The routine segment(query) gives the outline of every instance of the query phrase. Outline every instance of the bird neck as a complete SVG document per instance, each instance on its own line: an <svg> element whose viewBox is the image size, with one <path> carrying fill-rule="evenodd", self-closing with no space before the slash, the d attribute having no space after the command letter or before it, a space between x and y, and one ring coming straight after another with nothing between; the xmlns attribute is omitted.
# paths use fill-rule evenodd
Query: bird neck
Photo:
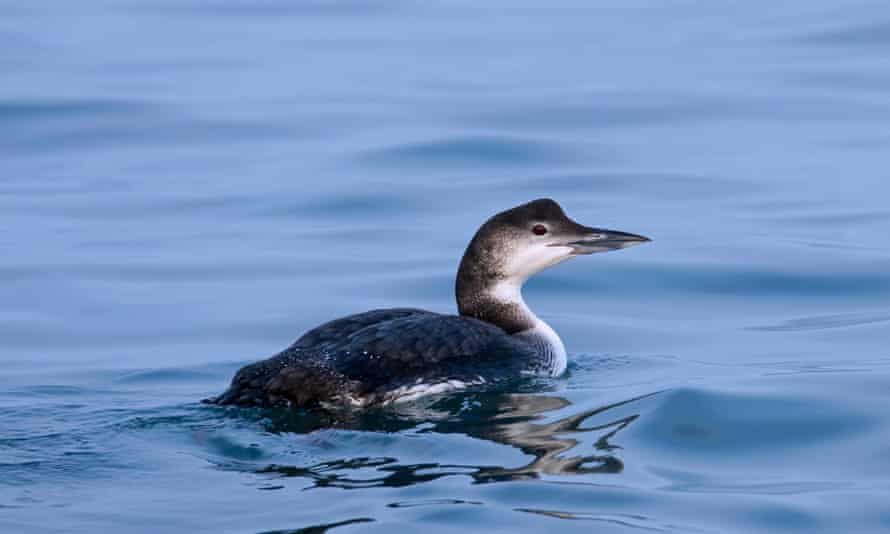
<svg viewBox="0 0 890 534"><path fill-rule="evenodd" d="M491 261L491 257L478 254L472 242L461 262L457 275L455 288L457 304L460 315L475 318L497 325L511 335L534 327L536 318L524 303L521 294L521 282L514 282L500 273L497 265Z"/></svg>
<svg viewBox="0 0 890 534"><path fill-rule="evenodd" d="M483 272L463 261L456 280L456 295L459 315L471 317L491 323L501 328L511 335L535 329L542 325L552 331L526 304L521 293L525 280L512 279L500 277L495 274Z"/></svg>
<svg viewBox="0 0 890 534"><path fill-rule="evenodd" d="M508 281L504 281L487 286L469 289L465 288L458 296L458 307L461 315L473 317L499 326L510 335L535 328L541 321L529 308L522 297L521 290L521 285Z"/></svg>
<svg viewBox="0 0 890 534"><path fill-rule="evenodd" d="M567 367L567 355L563 342L555 331L526 305L521 292L525 280L502 276L486 262L475 261L472 247L461 262L456 281L456 297L460 315L475 318L496 325L509 334L523 339L535 346L542 357L543 366L541 370L553 376L559 376Z"/></svg>
<svg viewBox="0 0 890 534"><path fill-rule="evenodd" d="M508 258L511 251L503 246L502 240L492 240L485 237L485 225L472 239L461 260L456 279L455 290L458 308L460 315L475 318L495 325L512 335L524 334L531 335L539 334L558 352L565 352L561 341L552 328L534 314L526 304L521 293L526 278L508 274L517 270L505 267L505 258Z"/></svg>
<svg viewBox="0 0 890 534"><path fill-rule="evenodd" d="M477 291L470 291L468 287L462 287L459 283L458 300L460 314L485 321L500 327L509 334L523 339L535 347L542 358L539 370L553 376L558 376L566 369L567 355L563 342L556 332L544 321L534 314L526 304L521 293L522 283L504 281L487 287L482 287Z"/></svg>

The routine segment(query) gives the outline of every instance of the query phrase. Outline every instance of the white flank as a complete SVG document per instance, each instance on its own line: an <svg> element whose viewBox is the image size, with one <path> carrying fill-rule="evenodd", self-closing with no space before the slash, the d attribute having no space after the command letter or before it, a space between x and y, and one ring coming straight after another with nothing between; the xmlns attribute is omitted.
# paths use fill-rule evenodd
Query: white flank
<svg viewBox="0 0 890 534"><path fill-rule="evenodd" d="M457 380L449 380L445 381L430 383L422 383L409 386L404 386L388 392L384 396L383 404L393 403L410 402L425 396L440 394L463 389L471 385L481 383L477 382L470 383Z"/></svg>

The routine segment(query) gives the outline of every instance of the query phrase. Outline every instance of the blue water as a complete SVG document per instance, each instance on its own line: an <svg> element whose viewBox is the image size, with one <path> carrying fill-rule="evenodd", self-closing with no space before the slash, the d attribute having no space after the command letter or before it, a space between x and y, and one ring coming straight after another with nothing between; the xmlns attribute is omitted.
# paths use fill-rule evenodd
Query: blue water
<svg viewBox="0 0 890 534"><path fill-rule="evenodd" d="M884 2L511 2L207 0L0 3L0 531L12 533L99 532L473 532L886 532L890 527L890 129L890 11ZM197 401L222 390L239 365L273 354L310 327L336 316L390 305L453 311L452 283L457 260L476 226L493 212L542 195L556 198L577 221L649 235L652 244L571 261L532 279L525 298L562 336L572 359L567 377L523 383L504 391L464 393L333 420L306 414L211 408Z"/></svg>

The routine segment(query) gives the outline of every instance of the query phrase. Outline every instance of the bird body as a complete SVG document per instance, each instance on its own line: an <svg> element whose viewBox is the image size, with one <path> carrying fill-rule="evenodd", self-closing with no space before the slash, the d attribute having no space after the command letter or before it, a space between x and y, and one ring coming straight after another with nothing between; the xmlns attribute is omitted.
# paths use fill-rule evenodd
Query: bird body
<svg viewBox="0 0 890 534"><path fill-rule="evenodd" d="M649 240L637 235L582 226L569 219L554 201L543 198L497 214L483 224L467 248L458 271L456 288L459 316L409 308L380 309L339 318L308 331L284 351L268 359L245 366L235 376L228 390L210 402L251 406L302 408L335 405L367 406L417 398L422 394L438 393L475 384L487 384L528 374L558 376L564 372L568 361L564 345L555 331L528 308L521 296L522 284L533 274L573 256L621 248Z"/></svg>

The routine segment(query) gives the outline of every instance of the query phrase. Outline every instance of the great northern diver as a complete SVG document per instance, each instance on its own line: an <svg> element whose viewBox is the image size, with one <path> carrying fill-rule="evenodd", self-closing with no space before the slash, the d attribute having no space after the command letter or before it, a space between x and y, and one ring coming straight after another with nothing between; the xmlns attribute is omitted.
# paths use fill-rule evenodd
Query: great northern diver
<svg viewBox="0 0 890 534"><path fill-rule="evenodd" d="M374 310L330 321L304 334L294 344L274 357L245 366L237 372L228 390L208 402L224 405L306 408L343 405L366 406L416 398L421 394L437 393L472 384L489 383L526 374L557 376L566 370L567 358L563 342L552 328L532 312L522 299L521 288L529 277L560 262L579 255L614 250L649 241L645 236L582 226L566 216L559 204L550 199L538 199L494 215L479 228L462 257L456 279L456 294L459 316L408 308Z"/></svg>

